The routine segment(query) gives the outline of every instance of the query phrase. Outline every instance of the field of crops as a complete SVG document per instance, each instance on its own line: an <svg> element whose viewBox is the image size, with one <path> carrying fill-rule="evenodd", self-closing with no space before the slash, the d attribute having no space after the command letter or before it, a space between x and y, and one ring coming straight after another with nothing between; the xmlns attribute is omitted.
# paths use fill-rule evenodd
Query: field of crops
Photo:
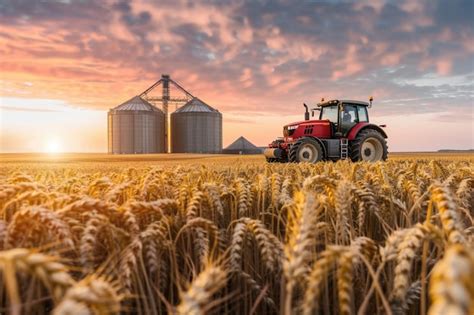
<svg viewBox="0 0 474 315"><path fill-rule="evenodd" d="M453 314L474 314L474 159L473 155L407 155L391 155L388 162L372 164L342 162L311 165L297 164L265 164L263 157L166 156L156 157L65 156L61 157L5 155L0 158L0 313L19 314L224 314Z"/></svg>

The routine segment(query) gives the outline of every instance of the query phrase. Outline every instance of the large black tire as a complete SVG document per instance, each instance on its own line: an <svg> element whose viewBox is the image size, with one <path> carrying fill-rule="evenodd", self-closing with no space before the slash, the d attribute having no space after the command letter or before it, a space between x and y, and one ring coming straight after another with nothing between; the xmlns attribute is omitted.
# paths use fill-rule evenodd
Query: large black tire
<svg viewBox="0 0 474 315"><path fill-rule="evenodd" d="M314 139L307 137L298 139L294 144L291 145L289 152L289 162L297 163L302 162L315 163L324 159L324 152L320 144Z"/></svg>
<svg viewBox="0 0 474 315"><path fill-rule="evenodd" d="M388 151L387 143L385 138L377 131L373 129L365 129L360 132L355 139L351 142L350 147L350 152L351 160L355 162L359 161L363 161L374 162L383 160L384 161L387 159Z"/></svg>

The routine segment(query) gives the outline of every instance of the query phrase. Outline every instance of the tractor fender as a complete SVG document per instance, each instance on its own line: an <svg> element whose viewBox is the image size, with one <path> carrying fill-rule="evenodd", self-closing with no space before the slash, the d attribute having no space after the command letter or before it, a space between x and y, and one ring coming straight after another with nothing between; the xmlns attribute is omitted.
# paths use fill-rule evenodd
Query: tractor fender
<svg viewBox="0 0 474 315"><path fill-rule="evenodd" d="M377 125L369 123L359 123L353 127L350 131L347 137L350 141L355 139L360 131L367 129L372 129L378 131L384 138L388 138L387 134L385 132L382 128Z"/></svg>
<svg viewBox="0 0 474 315"><path fill-rule="evenodd" d="M321 146L323 150L323 155L324 155L323 159L326 159L328 155L327 154L327 149L325 145L322 140L316 137L312 136L307 136L303 138L309 138L313 139L318 142Z"/></svg>

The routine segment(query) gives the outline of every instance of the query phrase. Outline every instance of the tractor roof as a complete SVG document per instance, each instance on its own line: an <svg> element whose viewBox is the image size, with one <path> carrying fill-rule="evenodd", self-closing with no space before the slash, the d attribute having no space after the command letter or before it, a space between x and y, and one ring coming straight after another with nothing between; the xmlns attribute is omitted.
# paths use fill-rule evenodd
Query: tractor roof
<svg viewBox="0 0 474 315"><path fill-rule="evenodd" d="M322 103L319 103L318 106L321 107L334 105L340 102L345 103L360 105L365 106L369 106L369 103L364 101L350 100L329 100L331 101L326 101Z"/></svg>

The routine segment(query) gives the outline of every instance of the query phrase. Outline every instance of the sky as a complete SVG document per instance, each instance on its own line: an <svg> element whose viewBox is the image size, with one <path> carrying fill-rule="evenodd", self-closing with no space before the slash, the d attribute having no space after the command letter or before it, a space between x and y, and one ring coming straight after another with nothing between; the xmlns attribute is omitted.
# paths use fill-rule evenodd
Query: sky
<svg viewBox="0 0 474 315"><path fill-rule="evenodd" d="M389 151L425 151L443 149L472 149L474 143L474 0L397 1L273 0L232 1L144 0L0 0L0 152L66 151L71 152L107 152L106 114L108 110L140 93L166 73L192 93L224 114L224 146L242 135L257 145L265 145L282 134L282 125L303 119L303 102L314 105L322 98L367 100L372 94L375 103L370 110L371 122L387 125Z"/></svg>

